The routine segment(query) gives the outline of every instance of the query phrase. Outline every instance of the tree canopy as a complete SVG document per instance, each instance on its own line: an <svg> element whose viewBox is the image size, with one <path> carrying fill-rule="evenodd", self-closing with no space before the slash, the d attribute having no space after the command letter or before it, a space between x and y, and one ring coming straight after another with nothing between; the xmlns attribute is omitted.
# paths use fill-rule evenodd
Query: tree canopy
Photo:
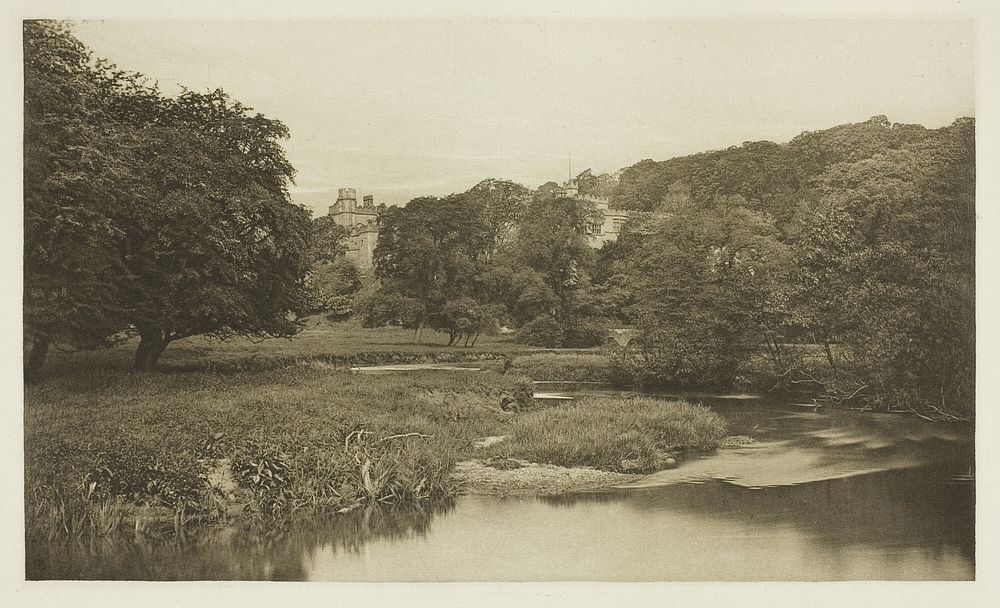
<svg viewBox="0 0 1000 608"><path fill-rule="evenodd" d="M141 77L95 60L64 26L43 20L25 22L25 92L26 329L44 342L63 341L80 346L94 345L121 330L132 328L141 336L135 359L136 369L152 369L164 348L173 340L202 333L217 337L290 335L297 330L291 316L304 309L310 240L308 212L290 203L287 187L295 174L279 142L289 135L284 124L255 113L219 90L203 93L187 91L175 98L164 97ZM55 290L65 294L60 299L46 296Z"/></svg>

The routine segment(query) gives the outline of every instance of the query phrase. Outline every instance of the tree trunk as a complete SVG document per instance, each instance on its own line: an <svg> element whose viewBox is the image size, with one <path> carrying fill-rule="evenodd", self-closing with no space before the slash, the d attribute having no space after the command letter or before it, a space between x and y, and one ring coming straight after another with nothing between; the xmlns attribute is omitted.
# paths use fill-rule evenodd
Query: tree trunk
<svg viewBox="0 0 1000 608"><path fill-rule="evenodd" d="M472 342L471 346L474 347L478 338L480 335L481 334L477 332L474 336Z"/></svg>
<svg viewBox="0 0 1000 608"><path fill-rule="evenodd" d="M414 339L414 343L418 345L422 344L422 337L425 321L421 318L418 322L416 330Z"/></svg>
<svg viewBox="0 0 1000 608"><path fill-rule="evenodd" d="M837 369L834 360L831 348L829 342L824 341L824 347L828 362L831 368L836 375Z"/></svg>
<svg viewBox="0 0 1000 608"><path fill-rule="evenodd" d="M134 361L134 371L155 371L160 356L169 343L168 332L157 329L140 329L140 342L136 350Z"/></svg>
<svg viewBox="0 0 1000 608"><path fill-rule="evenodd" d="M50 341L48 337L42 334L36 334L33 341L31 350L27 359L24 372L25 382L31 384L39 381L41 376L41 369L47 354L48 349L50 345Z"/></svg>

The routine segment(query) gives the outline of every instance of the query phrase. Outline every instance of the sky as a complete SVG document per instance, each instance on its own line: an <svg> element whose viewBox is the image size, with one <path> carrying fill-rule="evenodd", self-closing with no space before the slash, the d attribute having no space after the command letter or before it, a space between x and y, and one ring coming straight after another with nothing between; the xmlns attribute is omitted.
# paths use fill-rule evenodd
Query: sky
<svg viewBox="0 0 1000 608"><path fill-rule="evenodd" d="M87 21L76 24L76 34L99 56L156 80L165 93L220 88L253 109L287 124L292 136L284 144L297 173L292 199L324 214L342 186L373 194L377 203L402 204L414 197L463 191L488 177L514 180L532 188L590 168L596 173L613 172L646 158L658 160L759 140L787 141L797 134L885 114L891 121L939 127L975 112L975 41L972 21L892 20L799 20L426 19L328 21Z"/></svg>

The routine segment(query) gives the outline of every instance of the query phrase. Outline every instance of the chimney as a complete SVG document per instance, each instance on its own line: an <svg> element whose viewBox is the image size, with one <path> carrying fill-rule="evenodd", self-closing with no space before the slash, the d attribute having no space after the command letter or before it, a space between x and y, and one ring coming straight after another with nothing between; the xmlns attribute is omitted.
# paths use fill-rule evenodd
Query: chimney
<svg viewBox="0 0 1000 608"><path fill-rule="evenodd" d="M368 194L363 196L363 207L368 208L374 207L373 199L373 195Z"/></svg>

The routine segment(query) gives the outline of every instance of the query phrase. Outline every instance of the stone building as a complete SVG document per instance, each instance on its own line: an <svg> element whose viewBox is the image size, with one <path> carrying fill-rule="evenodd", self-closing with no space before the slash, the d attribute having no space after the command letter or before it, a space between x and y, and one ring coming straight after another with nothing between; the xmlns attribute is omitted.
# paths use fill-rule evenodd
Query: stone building
<svg viewBox="0 0 1000 608"><path fill-rule="evenodd" d="M329 214L337 225L347 228L349 232L346 256L354 261L362 271L369 271L373 266L373 252L377 242L377 210L374 204L372 195L364 195L362 205L358 205L355 188L339 188L337 201L329 207Z"/></svg>
<svg viewBox="0 0 1000 608"><path fill-rule="evenodd" d="M608 242L613 242L617 240L622 226L629 217L627 211L618 209L611 209L608 198L579 193L577 179L569 179L557 193L558 195L590 202L594 204L597 210L601 214L602 220L589 225L587 229L588 243L595 248L599 248Z"/></svg>

